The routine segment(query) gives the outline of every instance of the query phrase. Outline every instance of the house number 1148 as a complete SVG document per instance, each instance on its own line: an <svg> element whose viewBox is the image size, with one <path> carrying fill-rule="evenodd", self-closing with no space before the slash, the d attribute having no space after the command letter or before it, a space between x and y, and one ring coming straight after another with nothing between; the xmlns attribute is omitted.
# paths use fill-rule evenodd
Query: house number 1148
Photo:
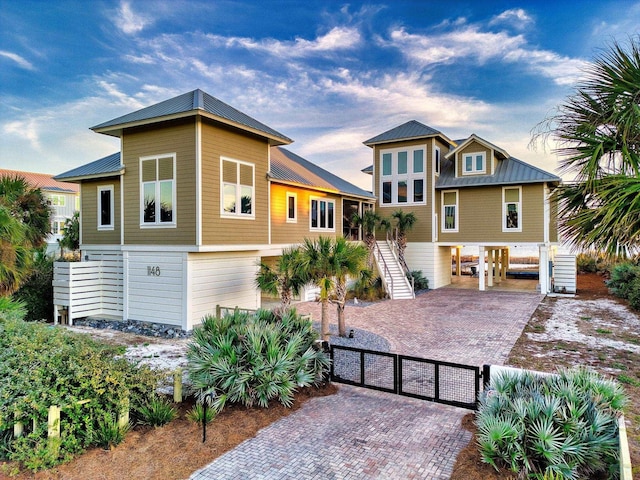
<svg viewBox="0 0 640 480"><path fill-rule="evenodd" d="M147 275L150 276L159 276L161 275L161 271L159 266L147 266Z"/></svg>

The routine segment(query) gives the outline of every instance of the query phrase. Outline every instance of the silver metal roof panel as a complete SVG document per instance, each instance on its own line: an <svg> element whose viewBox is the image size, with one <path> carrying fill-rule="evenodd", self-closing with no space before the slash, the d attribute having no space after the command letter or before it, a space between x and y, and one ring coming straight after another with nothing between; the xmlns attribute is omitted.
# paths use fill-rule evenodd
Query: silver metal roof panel
<svg viewBox="0 0 640 480"><path fill-rule="evenodd" d="M120 151L102 158L60 174L54 177L55 180L64 181L76 181L84 179L104 177L118 175L122 173L124 168L121 164L120 157Z"/></svg>

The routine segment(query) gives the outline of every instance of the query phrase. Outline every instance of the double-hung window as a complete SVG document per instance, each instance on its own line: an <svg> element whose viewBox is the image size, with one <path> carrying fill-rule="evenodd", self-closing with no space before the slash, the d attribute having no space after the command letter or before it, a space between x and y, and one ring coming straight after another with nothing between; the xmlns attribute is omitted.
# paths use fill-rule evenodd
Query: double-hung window
<svg viewBox="0 0 640 480"><path fill-rule="evenodd" d="M175 210L176 206L176 187L175 183L176 171L176 154L172 153L149 157L141 157L140 162L141 190L141 226L176 226Z"/></svg>
<svg viewBox="0 0 640 480"><path fill-rule="evenodd" d="M51 205L56 206L65 206L66 200L65 195L61 195L53 194L54 195L50 195L50 201Z"/></svg>
<svg viewBox="0 0 640 480"><path fill-rule="evenodd" d="M97 186L98 204L98 213L97 211L98 219L98 230L114 230L114 185Z"/></svg>
<svg viewBox="0 0 640 480"><path fill-rule="evenodd" d="M450 190L448 191L443 191L441 195L442 207L442 232L458 232L458 190Z"/></svg>
<svg viewBox="0 0 640 480"><path fill-rule="evenodd" d="M425 187L425 147L406 147L386 150L382 151L380 159L381 167L380 187L382 204L396 205L409 204L426 204Z"/></svg>
<svg viewBox="0 0 640 480"><path fill-rule="evenodd" d="M310 202L310 230L335 231L335 201L324 198L319 198L311 197Z"/></svg>
<svg viewBox="0 0 640 480"><path fill-rule="evenodd" d="M503 220L502 225L503 232L522 232L521 204L522 192L521 187L505 187L502 189L503 201L503 212L502 216Z"/></svg>
<svg viewBox="0 0 640 480"><path fill-rule="evenodd" d="M479 152L477 153L467 153L463 154L462 162L463 166L463 174L477 174L486 172L486 152Z"/></svg>
<svg viewBox="0 0 640 480"><path fill-rule="evenodd" d="M255 169L254 164L226 158L221 158L221 173L222 183L221 187L222 195L222 206L221 215L225 217L255 219L255 214L254 200L255 194Z"/></svg>
<svg viewBox="0 0 640 480"><path fill-rule="evenodd" d="M297 193L286 192L286 207L287 211L286 222L289 223L297 223Z"/></svg>

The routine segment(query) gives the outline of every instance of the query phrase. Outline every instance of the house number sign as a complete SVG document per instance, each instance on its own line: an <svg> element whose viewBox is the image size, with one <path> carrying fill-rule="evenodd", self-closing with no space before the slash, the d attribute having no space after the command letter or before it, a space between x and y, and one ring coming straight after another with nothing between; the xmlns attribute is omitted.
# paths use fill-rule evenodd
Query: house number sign
<svg viewBox="0 0 640 480"><path fill-rule="evenodd" d="M161 271L159 266L147 266L147 275L150 276L155 276L157 277L161 275Z"/></svg>

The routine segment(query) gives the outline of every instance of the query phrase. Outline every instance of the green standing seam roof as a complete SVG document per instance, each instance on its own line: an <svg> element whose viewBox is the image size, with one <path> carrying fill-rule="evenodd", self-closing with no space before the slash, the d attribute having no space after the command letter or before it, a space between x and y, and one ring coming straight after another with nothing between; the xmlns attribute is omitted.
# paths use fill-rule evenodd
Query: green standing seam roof
<svg viewBox="0 0 640 480"><path fill-rule="evenodd" d="M452 142L441 132L423 124L415 120L412 120L394 128L369 139L363 142L365 145L369 146L377 144L410 139L427 137L440 136L448 142Z"/></svg>
<svg viewBox="0 0 640 480"><path fill-rule="evenodd" d="M202 111L212 115L263 133L270 137L274 137L285 144L293 143L291 139L253 118L199 89L192 91L139 110L91 127L94 131L111 129L116 130L118 126L166 117L183 113Z"/></svg>
<svg viewBox="0 0 640 480"><path fill-rule="evenodd" d="M121 174L123 170L123 166L121 165L120 152L117 152L89 163L52 177L56 180L62 181L67 180L80 180L78 179L106 176L112 176Z"/></svg>

